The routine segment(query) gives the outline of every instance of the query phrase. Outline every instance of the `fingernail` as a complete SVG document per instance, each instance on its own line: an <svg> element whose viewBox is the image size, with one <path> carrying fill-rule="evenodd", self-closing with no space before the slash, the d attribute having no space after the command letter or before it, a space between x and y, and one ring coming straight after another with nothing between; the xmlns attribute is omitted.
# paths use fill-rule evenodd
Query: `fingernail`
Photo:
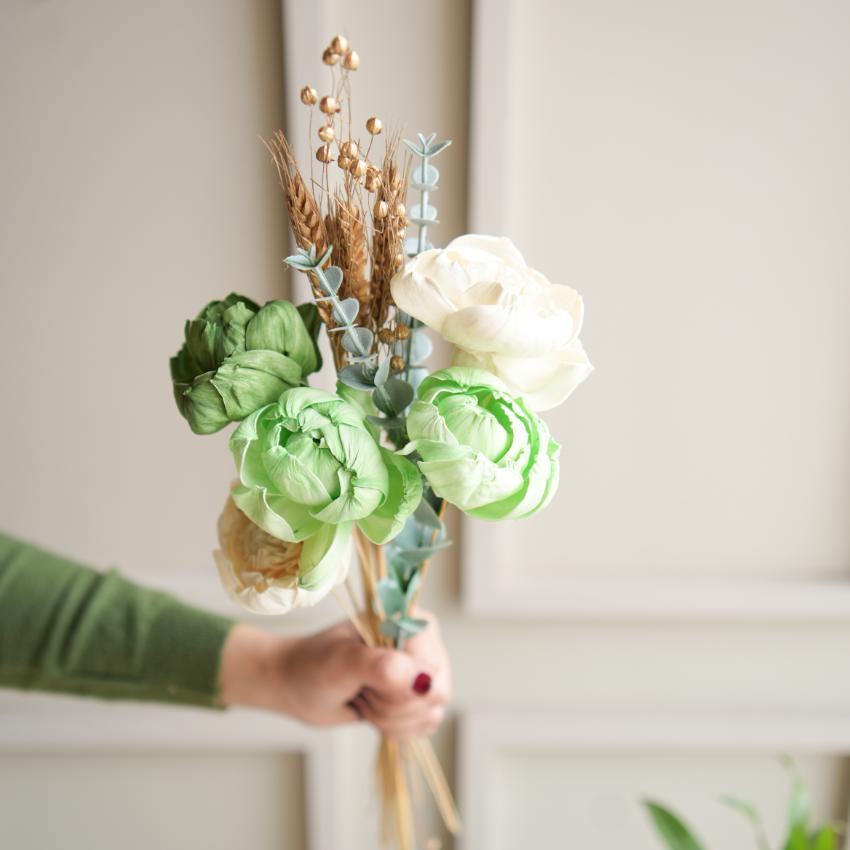
<svg viewBox="0 0 850 850"><path fill-rule="evenodd" d="M430 675L424 672L417 674L413 684L413 690L420 695L425 695L430 691L432 684L432 679Z"/></svg>

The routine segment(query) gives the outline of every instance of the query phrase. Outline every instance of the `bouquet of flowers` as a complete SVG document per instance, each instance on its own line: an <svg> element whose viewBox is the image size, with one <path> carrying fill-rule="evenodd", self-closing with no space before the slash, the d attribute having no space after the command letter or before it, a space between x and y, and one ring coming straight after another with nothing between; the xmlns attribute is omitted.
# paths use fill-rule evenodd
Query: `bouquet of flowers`
<svg viewBox="0 0 850 850"><path fill-rule="evenodd" d="M432 556L447 546L443 514L449 504L476 518L498 520L531 516L549 503L557 489L559 446L536 412L559 405L592 370L578 338L583 318L582 298L571 287L554 284L528 265L509 239L467 234L436 250L427 237L438 215L432 199L440 175L432 160L451 144L421 133L414 142L385 131L379 117L369 117L361 133L351 114L351 76L361 61L345 37L336 36L321 57L331 72L330 93L322 97L309 85L300 90L300 99L318 118L319 145L309 170L302 170L281 131L266 143L284 190L296 252L284 262L309 278L313 302L296 307L285 299L260 305L236 293L211 303L185 325L185 342L170 364L177 407L195 433L208 434L238 422L229 441L238 476L218 524L220 549L214 554L225 589L235 602L256 613L282 614L296 606L313 605L340 584L349 592L337 595L366 644L398 647L427 625L414 608ZM382 738L378 761L385 839L394 834L400 849L414 844L411 771L420 769L449 831L459 830L459 820L444 775L427 740L402 743ZM308 386L308 378L322 366L317 335L325 328L337 375L335 394ZM455 347L452 366L430 373L426 364L433 348L427 328ZM355 551L360 580L360 596L347 579ZM382 154L372 153L383 134ZM417 197L407 208L411 188Z"/></svg>

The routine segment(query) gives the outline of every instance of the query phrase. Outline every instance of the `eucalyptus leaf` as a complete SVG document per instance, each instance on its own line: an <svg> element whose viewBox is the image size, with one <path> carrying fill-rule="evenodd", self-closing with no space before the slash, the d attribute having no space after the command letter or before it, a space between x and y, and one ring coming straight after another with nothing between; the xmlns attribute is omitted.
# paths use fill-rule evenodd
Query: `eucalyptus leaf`
<svg viewBox="0 0 850 850"><path fill-rule="evenodd" d="M350 353L365 356L369 351L372 345L373 339L373 334L370 329L361 327L350 327L345 329L342 339L342 345L345 350Z"/></svg>
<svg viewBox="0 0 850 850"><path fill-rule="evenodd" d="M436 207L430 204L424 204L424 211L422 203L415 203L411 209L409 216L410 220L416 222L421 221L425 223L436 223L438 211Z"/></svg>
<svg viewBox="0 0 850 850"><path fill-rule="evenodd" d="M388 417L393 418L396 416L397 412L393 406L390 398L384 386L376 386L372 393L372 400L377 408Z"/></svg>
<svg viewBox="0 0 850 850"><path fill-rule="evenodd" d="M660 805L650 801L644 801L645 806L652 819L654 825L669 850L703 850L703 847L690 830L674 813Z"/></svg>
<svg viewBox="0 0 850 850"><path fill-rule="evenodd" d="M410 361L411 365L419 364L428 359L433 352L433 342L425 329L419 329L412 334L410 345Z"/></svg>
<svg viewBox="0 0 850 850"><path fill-rule="evenodd" d="M424 630L428 625L428 620L408 617L403 617L398 623L399 627L412 636Z"/></svg>
<svg viewBox="0 0 850 850"><path fill-rule="evenodd" d="M360 303L355 297L349 297L335 303L333 313L337 322L344 325L353 325L358 315L360 308Z"/></svg>
<svg viewBox="0 0 850 850"><path fill-rule="evenodd" d="M408 237L404 242L404 253L408 256L412 257L417 255L420 251L419 246L419 241L418 237L414 236L412 237ZM431 250L435 247L432 242L425 240L422 247L422 251Z"/></svg>
<svg viewBox="0 0 850 850"><path fill-rule="evenodd" d="M322 281L325 289L328 293L334 295L338 292L343 280L343 271L337 266L331 266L321 272Z"/></svg>
<svg viewBox="0 0 850 850"><path fill-rule="evenodd" d="M402 139L403 142L416 156L423 157L427 155L425 144L420 135L420 140L421 144L417 145L417 144L407 139Z"/></svg>
<svg viewBox="0 0 850 850"><path fill-rule="evenodd" d="M449 547L451 544L447 542L436 544L432 546L426 546L402 550L397 553L397 557L403 562L410 564L418 564L428 559L439 552Z"/></svg>
<svg viewBox="0 0 850 850"><path fill-rule="evenodd" d="M427 148L427 156L434 156L438 154L443 150L452 144L452 140L445 140L443 141L437 142L434 144L429 144Z"/></svg>
<svg viewBox="0 0 850 850"><path fill-rule="evenodd" d="M413 400L415 394L413 388L410 383L399 377L390 377L384 385L383 388L389 398L394 414L400 414L408 407Z"/></svg>
<svg viewBox="0 0 850 850"><path fill-rule="evenodd" d="M401 630L396 622L392 621L382 621L379 626L379 631L392 639L395 646L399 647L402 636Z"/></svg>
<svg viewBox="0 0 850 850"><path fill-rule="evenodd" d="M284 259L284 263L295 269L302 271L308 271L314 269L314 263L302 254L298 254L294 255L290 255Z"/></svg>
<svg viewBox="0 0 850 850"><path fill-rule="evenodd" d="M384 386L388 379L391 367L391 357L386 357L380 364L375 375L374 384L377 386Z"/></svg>
<svg viewBox="0 0 850 850"><path fill-rule="evenodd" d="M384 417L370 415L366 417L370 423L384 430L391 431L400 430L405 427L405 422L403 418L394 416Z"/></svg>
<svg viewBox="0 0 850 850"><path fill-rule="evenodd" d="M416 521L427 528L439 531L443 530L443 522L424 495L413 515Z"/></svg>
<svg viewBox="0 0 850 850"><path fill-rule="evenodd" d="M360 390L365 390L370 391L373 387L373 379L369 378L368 370L364 364L352 364L343 368L338 374L338 379L348 386Z"/></svg>
<svg viewBox="0 0 850 850"><path fill-rule="evenodd" d="M414 169L411 177L411 181L415 187L434 188L437 186L439 178L439 170L435 167L423 161L418 165Z"/></svg>
<svg viewBox="0 0 850 850"><path fill-rule="evenodd" d="M387 617L391 618L396 615L404 614L406 607L406 600L404 595L395 581L388 579L383 579L378 584L377 588L380 601L384 612Z"/></svg>

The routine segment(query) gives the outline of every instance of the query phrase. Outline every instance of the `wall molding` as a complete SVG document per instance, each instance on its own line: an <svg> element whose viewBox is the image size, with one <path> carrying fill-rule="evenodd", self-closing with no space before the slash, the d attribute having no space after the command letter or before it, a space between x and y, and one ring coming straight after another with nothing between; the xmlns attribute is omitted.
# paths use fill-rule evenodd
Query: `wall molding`
<svg viewBox="0 0 850 850"><path fill-rule="evenodd" d="M336 765L336 737L334 733L307 728L268 712L232 709L225 712L150 704L106 702L49 695L6 692L0 698L0 753L123 752L151 751L188 752L234 752L300 754L304 758L305 820L307 831L307 850L329 850L343 846L338 829L339 782Z"/></svg>
<svg viewBox="0 0 850 850"><path fill-rule="evenodd" d="M589 752L710 753L721 751L748 754L792 752L841 756L850 756L850 716L829 713L769 713L765 712L699 713L643 711L615 712L563 711L533 712L511 709L502 711L474 710L467 712L461 720L458 767L460 804L464 815L464 833L457 844L457 850L490 850L498 844L490 814L495 804L494 771L490 769L494 758L506 753L585 753Z"/></svg>

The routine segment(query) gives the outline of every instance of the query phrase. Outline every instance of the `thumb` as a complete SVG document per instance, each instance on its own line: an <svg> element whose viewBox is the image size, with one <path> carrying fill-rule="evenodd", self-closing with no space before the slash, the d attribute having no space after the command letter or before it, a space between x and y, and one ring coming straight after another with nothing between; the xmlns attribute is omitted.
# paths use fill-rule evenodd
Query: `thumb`
<svg viewBox="0 0 850 850"><path fill-rule="evenodd" d="M395 702L406 701L416 696L415 685L420 676L424 673L428 675L421 660L416 659L404 652L392 649L363 647L360 662L360 676L363 683L384 698Z"/></svg>

